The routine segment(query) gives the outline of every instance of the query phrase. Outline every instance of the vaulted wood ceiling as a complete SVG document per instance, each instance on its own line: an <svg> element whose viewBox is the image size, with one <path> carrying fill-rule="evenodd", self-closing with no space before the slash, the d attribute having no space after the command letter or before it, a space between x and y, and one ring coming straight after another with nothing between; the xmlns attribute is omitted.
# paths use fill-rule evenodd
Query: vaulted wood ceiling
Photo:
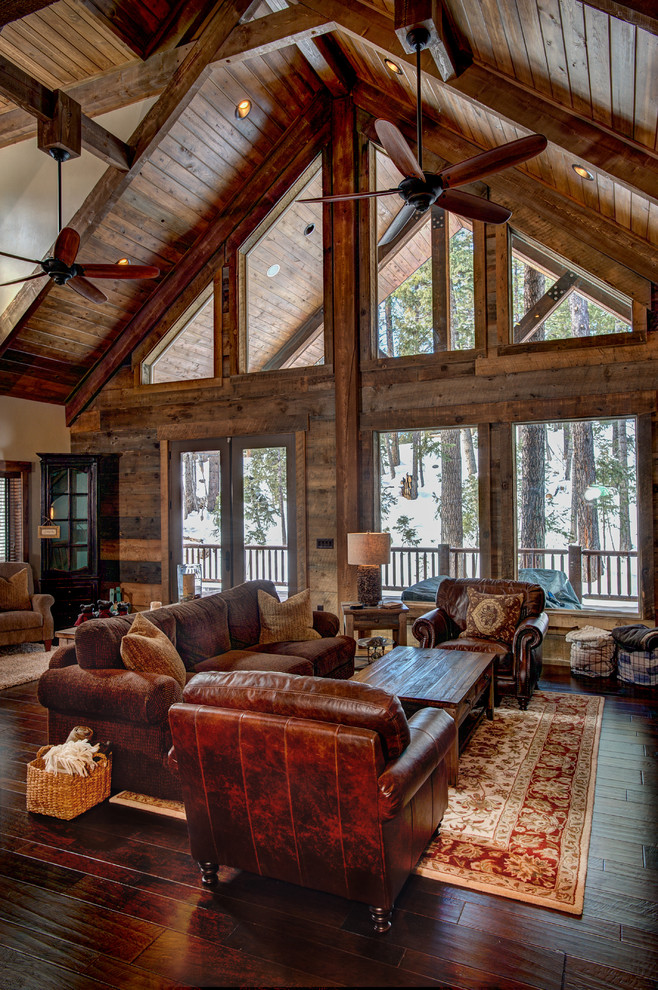
<svg viewBox="0 0 658 990"><path fill-rule="evenodd" d="M248 210L266 215L272 187L284 174L299 175L326 141L331 98L348 93L365 114L388 116L413 139L415 96L414 57L404 54L393 28L393 0L305 0L290 6L283 0L255 3L244 0L59 0L51 4L34 1L25 16L7 21L0 31L0 147L26 140L34 141L37 115L47 112L50 91L64 89L80 103L87 123L82 147L113 162L74 217L64 219L82 235L81 260L111 262L124 255L162 269L156 282L102 282L109 301L100 307L44 278L26 282L0 318L0 393L65 403L75 416L167 311L188 300L182 290L209 275L218 250ZM444 81L428 51L422 56L428 154L437 162L452 162L535 131L546 134L548 150L522 167L490 177L491 197L513 209L520 222L568 227L573 253L608 259L628 291L658 280L658 17L647 0L447 0L444 5L473 60L466 70ZM115 144L92 121L97 114L155 95L160 96L128 143ZM253 102L250 117L237 121L234 106L245 96ZM583 181L572 171L572 163L586 164L595 181ZM404 71L394 77L383 62L389 54ZM20 87L13 66L36 83ZM296 332L292 322L282 330L283 338ZM274 341L263 360L277 351Z"/></svg>

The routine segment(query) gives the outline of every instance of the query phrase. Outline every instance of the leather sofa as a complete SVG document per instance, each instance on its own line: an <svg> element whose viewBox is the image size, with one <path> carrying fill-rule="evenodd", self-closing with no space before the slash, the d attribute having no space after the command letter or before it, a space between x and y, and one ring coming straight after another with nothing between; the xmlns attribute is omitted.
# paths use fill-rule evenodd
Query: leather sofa
<svg viewBox="0 0 658 990"><path fill-rule="evenodd" d="M63 742L74 725L85 724L93 728L96 739L111 742L113 749L112 790L129 790L164 798L181 799L180 781L167 762L171 741L168 717L169 706L182 699L182 688L172 676L126 669L120 656L121 639L129 631L134 615L123 618L88 620L76 629L75 644L57 649L38 685L38 699L48 711L48 742L54 744ZM201 671L268 670L342 679L350 677L354 671L355 640L338 634L339 620L334 614L321 611L314 612L314 627L322 638L301 642L282 642L259 645L260 625L257 593L260 588L277 598L272 581L251 581L206 598L167 606L147 613L150 620L171 639L186 666L188 682Z"/></svg>
<svg viewBox="0 0 658 990"><path fill-rule="evenodd" d="M204 885L215 886L220 864L367 903L377 932L387 931L395 899L439 825L447 805L447 755L455 744L455 723L445 711L427 708L417 711L408 722L398 698L371 685L273 672L200 673L185 688L183 702L174 704L169 711L173 743L170 758L181 778L192 857L199 861Z"/></svg>
<svg viewBox="0 0 658 990"><path fill-rule="evenodd" d="M35 593L32 570L27 562L0 562L0 578L7 580L22 570L27 570L28 593L31 605L31 609L7 610L0 611L0 645L15 645L31 642L44 642L45 651L51 650L54 629L54 622L51 612L51 606L55 603L52 595Z"/></svg>
<svg viewBox="0 0 658 990"><path fill-rule="evenodd" d="M543 589L537 584L496 579L444 578L437 588L436 608L420 617L413 623L412 630L421 647L496 653L495 674L495 688L497 700L502 694L512 694L517 698L520 708L526 710L542 670L542 643L548 627L548 617L544 610L545 597ZM523 595L520 617L510 642L479 638L464 637L463 633L466 627L469 602L468 593L469 588L486 595Z"/></svg>

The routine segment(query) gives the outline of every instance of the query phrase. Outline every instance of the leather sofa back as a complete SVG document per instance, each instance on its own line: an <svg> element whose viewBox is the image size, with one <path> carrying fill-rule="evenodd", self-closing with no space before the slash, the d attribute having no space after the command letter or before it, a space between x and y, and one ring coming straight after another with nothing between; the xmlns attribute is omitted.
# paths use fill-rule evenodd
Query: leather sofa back
<svg viewBox="0 0 658 990"><path fill-rule="evenodd" d="M439 585L437 592L436 605L449 615L459 632L465 630L467 613L469 603L468 590L470 588L484 594L498 594L502 595L523 594L524 600L521 610L520 620L540 615L544 608L545 598L544 591L539 585L498 579L486 579L446 578Z"/></svg>
<svg viewBox="0 0 658 990"><path fill-rule="evenodd" d="M276 672L248 671L237 671L225 673L209 672L197 675L185 688L183 696L185 703L269 714L286 718L307 719L364 729L378 733L385 759L396 759L407 747L411 738L408 723L398 698L380 689L354 681L336 680Z"/></svg>

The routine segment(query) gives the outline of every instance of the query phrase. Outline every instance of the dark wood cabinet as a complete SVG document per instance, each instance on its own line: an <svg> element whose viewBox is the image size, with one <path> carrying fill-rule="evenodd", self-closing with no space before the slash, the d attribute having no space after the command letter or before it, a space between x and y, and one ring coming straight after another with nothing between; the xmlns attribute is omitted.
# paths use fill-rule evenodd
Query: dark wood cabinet
<svg viewBox="0 0 658 990"><path fill-rule="evenodd" d="M59 454L39 454L41 461L41 513L44 521L48 521L59 527L59 537L41 540L41 591L54 595L55 603L52 610L56 629L71 625L78 616L81 604L98 601L100 585L98 523L99 505L99 457L91 455Z"/></svg>

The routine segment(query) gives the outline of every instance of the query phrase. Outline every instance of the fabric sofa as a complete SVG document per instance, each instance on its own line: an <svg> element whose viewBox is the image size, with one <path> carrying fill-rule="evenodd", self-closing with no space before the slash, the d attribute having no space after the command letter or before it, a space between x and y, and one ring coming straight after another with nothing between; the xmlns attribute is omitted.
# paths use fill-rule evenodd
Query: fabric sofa
<svg viewBox="0 0 658 990"><path fill-rule="evenodd" d="M77 627L74 645L58 648L38 685L38 698L48 711L48 740L52 745L63 742L74 725L85 724L94 729L96 739L113 743L112 790L130 790L158 797L180 799L180 781L166 760L172 742L167 714L171 705L182 699L182 688L172 676L126 669L121 657L121 639L130 629L134 616L119 618L90 620ZM354 672L355 640L338 634L339 620L334 614L318 611L313 613L314 627L321 637L307 641L258 644L260 633L258 594L259 588L276 598L275 586L269 581L251 581L215 595L145 613L175 646L187 670L187 682L203 671L265 670L346 679Z"/></svg>
<svg viewBox="0 0 658 990"><path fill-rule="evenodd" d="M203 883L213 887L221 864L367 903L377 932L388 929L394 900L438 827L448 803L447 756L454 746L456 723L445 711L424 708L407 720L398 698L371 685L270 672L245 672L200 674L185 687L183 703L176 703L169 711L173 742L171 760L180 770L192 856L199 862Z"/></svg>
<svg viewBox="0 0 658 990"><path fill-rule="evenodd" d="M0 579L7 581L22 570L27 570L27 587L30 607L18 609L0 609L0 646L37 642L44 642L45 651L51 649L54 632L54 622L51 612L51 606L55 603L52 595L35 593L31 566L25 562L0 562Z"/></svg>

